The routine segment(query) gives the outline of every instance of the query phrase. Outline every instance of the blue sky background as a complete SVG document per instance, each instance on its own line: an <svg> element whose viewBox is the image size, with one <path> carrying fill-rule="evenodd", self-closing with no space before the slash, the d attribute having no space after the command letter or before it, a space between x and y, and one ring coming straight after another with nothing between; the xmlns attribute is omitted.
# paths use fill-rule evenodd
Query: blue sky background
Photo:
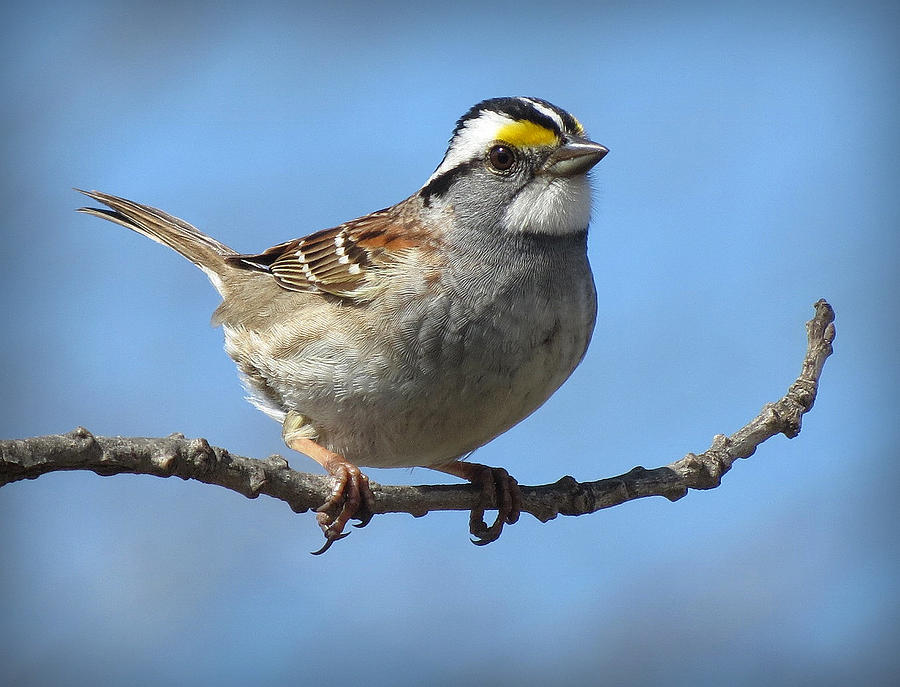
<svg viewBox="0 0 900 687"><path fill-rule="evenodd" d="M592 347L574 376L539 412L477 453L478 461L505 466L524 484L613 476L639 464L654 467L707 447L714 433L731 433L783 393L798 372L813 302L825 296L836 308L838 337L816 405L797 440L775 437L730 472L720 488L678 501L642 500L590 516L539 523L527 515L488 548L469 545L465 513L380 517L318 558L321 535L310 514L295 515L282 503L173 479L57 473L0 490L0 683L491 685L586 683L720 685L885 683L899 670L897 344L900 12L896 3L604 3L581 7L498 3L358 5L39 2L6 4L1 11L4 245L0 289L4 320L0 436L19 437L87 428L98 434L157 436L179 431L254 457L284 452L278 426L246 403L218 331L206 325L218 297L199 271L170 251L125 230L73 212L83 201L71 187L98 188L167 209L242 251L255 251L394 203L418 188L438 163L456 118L483 97L536 94L572 111L611 153L596 169L590 253L598 287L600 315ZM370 472L382 483L430 483L442 476L420 469ZM294 454L298 470L316 466Z"/></svg>

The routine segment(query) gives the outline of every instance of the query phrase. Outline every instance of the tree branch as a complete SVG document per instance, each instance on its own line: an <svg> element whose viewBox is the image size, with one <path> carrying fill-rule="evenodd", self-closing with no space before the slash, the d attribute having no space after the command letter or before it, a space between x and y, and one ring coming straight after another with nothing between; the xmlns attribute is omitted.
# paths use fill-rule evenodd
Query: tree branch
<svg viewBox="0 0 900 687"><path fill-rule="evenodd" d="M63 470L90 470L104 477L124 473L193 479L231 489L251 499L263 494L285 501L297 513L319 507L332 492L332 477L297 472L280 456L258 459L242 457L210 445L203 439L187 439L178 434L162 438L97 437L81 427L66 435L51 435L19 440L0 440L0 486L23 479L34 479L46 473ZM561 515L582 515L642 497L663 496L674 502L690 490L715 488L737 459L751 456L762 442L781 432L791 439L799 434L802 416L813 407L824 362L831 353L835 334L833 308L822 299L815 304L815 316L807 324L808 346L799 376L780 400L765 406L757 417L730 436L716 435L710 448L701 454L690 454L663 467L648 469L639 466L618 477L580 483L568 475L549 485L521 487L523 498L522 510L545 522ZM376 514L402 512L418 517L435 510L470 510L478 506L481 490L471 485L391 486L372 483Z"/></svg>

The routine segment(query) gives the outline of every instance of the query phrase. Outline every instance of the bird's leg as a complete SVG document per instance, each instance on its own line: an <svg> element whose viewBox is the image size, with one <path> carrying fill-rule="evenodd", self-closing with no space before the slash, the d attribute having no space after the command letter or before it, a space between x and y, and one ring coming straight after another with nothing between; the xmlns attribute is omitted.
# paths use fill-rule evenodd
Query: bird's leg
<svg viewBox="0 0 900 687"><path fill-rule="evenodd" d="M449 463L429 467L436 470L465 479L480 487L482 491L479 505L470 512L470 533L476 538L472 540L475 545L485 545L498 539L505 524L514 524L521 514L522 496L517 482L505 469L491 467L476 463L454 461ZM484 520L485 507L491 507L495 502L498 512L493 524L488 527Z"/></svg>
<svg viewBox="0 0 900 687"><path fill-rule="evenodd" d="M314 554L324 553L334 542L348 535L342 531L349 520L355 517L361 521L356 527L363 527L372 519L374 510L374 499L367 476L361 472L357 466L349 462L340 455L329 450L308 438L293 436L285 431L285 443L292 449L307 455L321 465L329 474L337 479L334 489L325 503L316 510L316 518L326 537L326 544Z"/></svg>

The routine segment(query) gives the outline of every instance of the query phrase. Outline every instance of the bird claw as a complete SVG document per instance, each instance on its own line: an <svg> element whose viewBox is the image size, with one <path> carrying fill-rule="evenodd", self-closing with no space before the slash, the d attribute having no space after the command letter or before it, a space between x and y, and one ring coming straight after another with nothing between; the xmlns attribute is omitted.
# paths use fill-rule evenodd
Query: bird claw
<svg viewBox="0 0 900 687"><path fill-rule="evenodd" d="M513 524L520 518L522 503L522 496L516 480L504 469L479 466L483 468L478 476L469 477L476 483L480 483L482 490L481 504L470 512L470 532L473 536L472 543L478 546L483 546L497 540L501 535L504 524ZM484 520L485 504L490 504L497 503L497 515L493 523L489 527Z"/></svg>
<svg viewBox="0 0 900 687"><path fill-rule="evenodd" d="M362 528L369 524L373 516L373 513L369 512L362 515L358 512L354 516L355 519L359 519L361 521L357 523L352 523L352 526L356 528Z"/></svg>
<svg viewBox="0 0 900 687"><path fill-rule="evenodd" d="M331 547L333 543L341 539L348 537L350 534L348 531L347 533L343 533L330 538L326 538L325 544L319 549L315 551L311 552L310 551L311 555L320 555L324 553Z"/></svg>
<svg viewBox="0 0 900 687"><path fill-rule="evenodd" d="M319 555L327 551L334 542L344 538L351 533L342 531L351 518L361 520L355 527L365 527L371 520L374 513L374 499L367 476L351 463L340 462L327 467L337 481L328 499L316 511L316 519L326 538L326 543L313 555Z"/></svg>

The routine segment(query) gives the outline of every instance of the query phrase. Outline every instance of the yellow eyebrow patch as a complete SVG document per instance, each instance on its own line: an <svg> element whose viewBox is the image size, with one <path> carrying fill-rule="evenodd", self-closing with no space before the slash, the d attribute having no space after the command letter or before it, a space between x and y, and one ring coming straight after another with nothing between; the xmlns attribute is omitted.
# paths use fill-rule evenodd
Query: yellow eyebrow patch
<svg viewBox="0 0 900 687"><path fill-rule="evenodd" d="M526 120L520 120L501 127L497 134L496 138L517 147L534 147L555 145L559 141L555 132L542 126Z"/></svg>

